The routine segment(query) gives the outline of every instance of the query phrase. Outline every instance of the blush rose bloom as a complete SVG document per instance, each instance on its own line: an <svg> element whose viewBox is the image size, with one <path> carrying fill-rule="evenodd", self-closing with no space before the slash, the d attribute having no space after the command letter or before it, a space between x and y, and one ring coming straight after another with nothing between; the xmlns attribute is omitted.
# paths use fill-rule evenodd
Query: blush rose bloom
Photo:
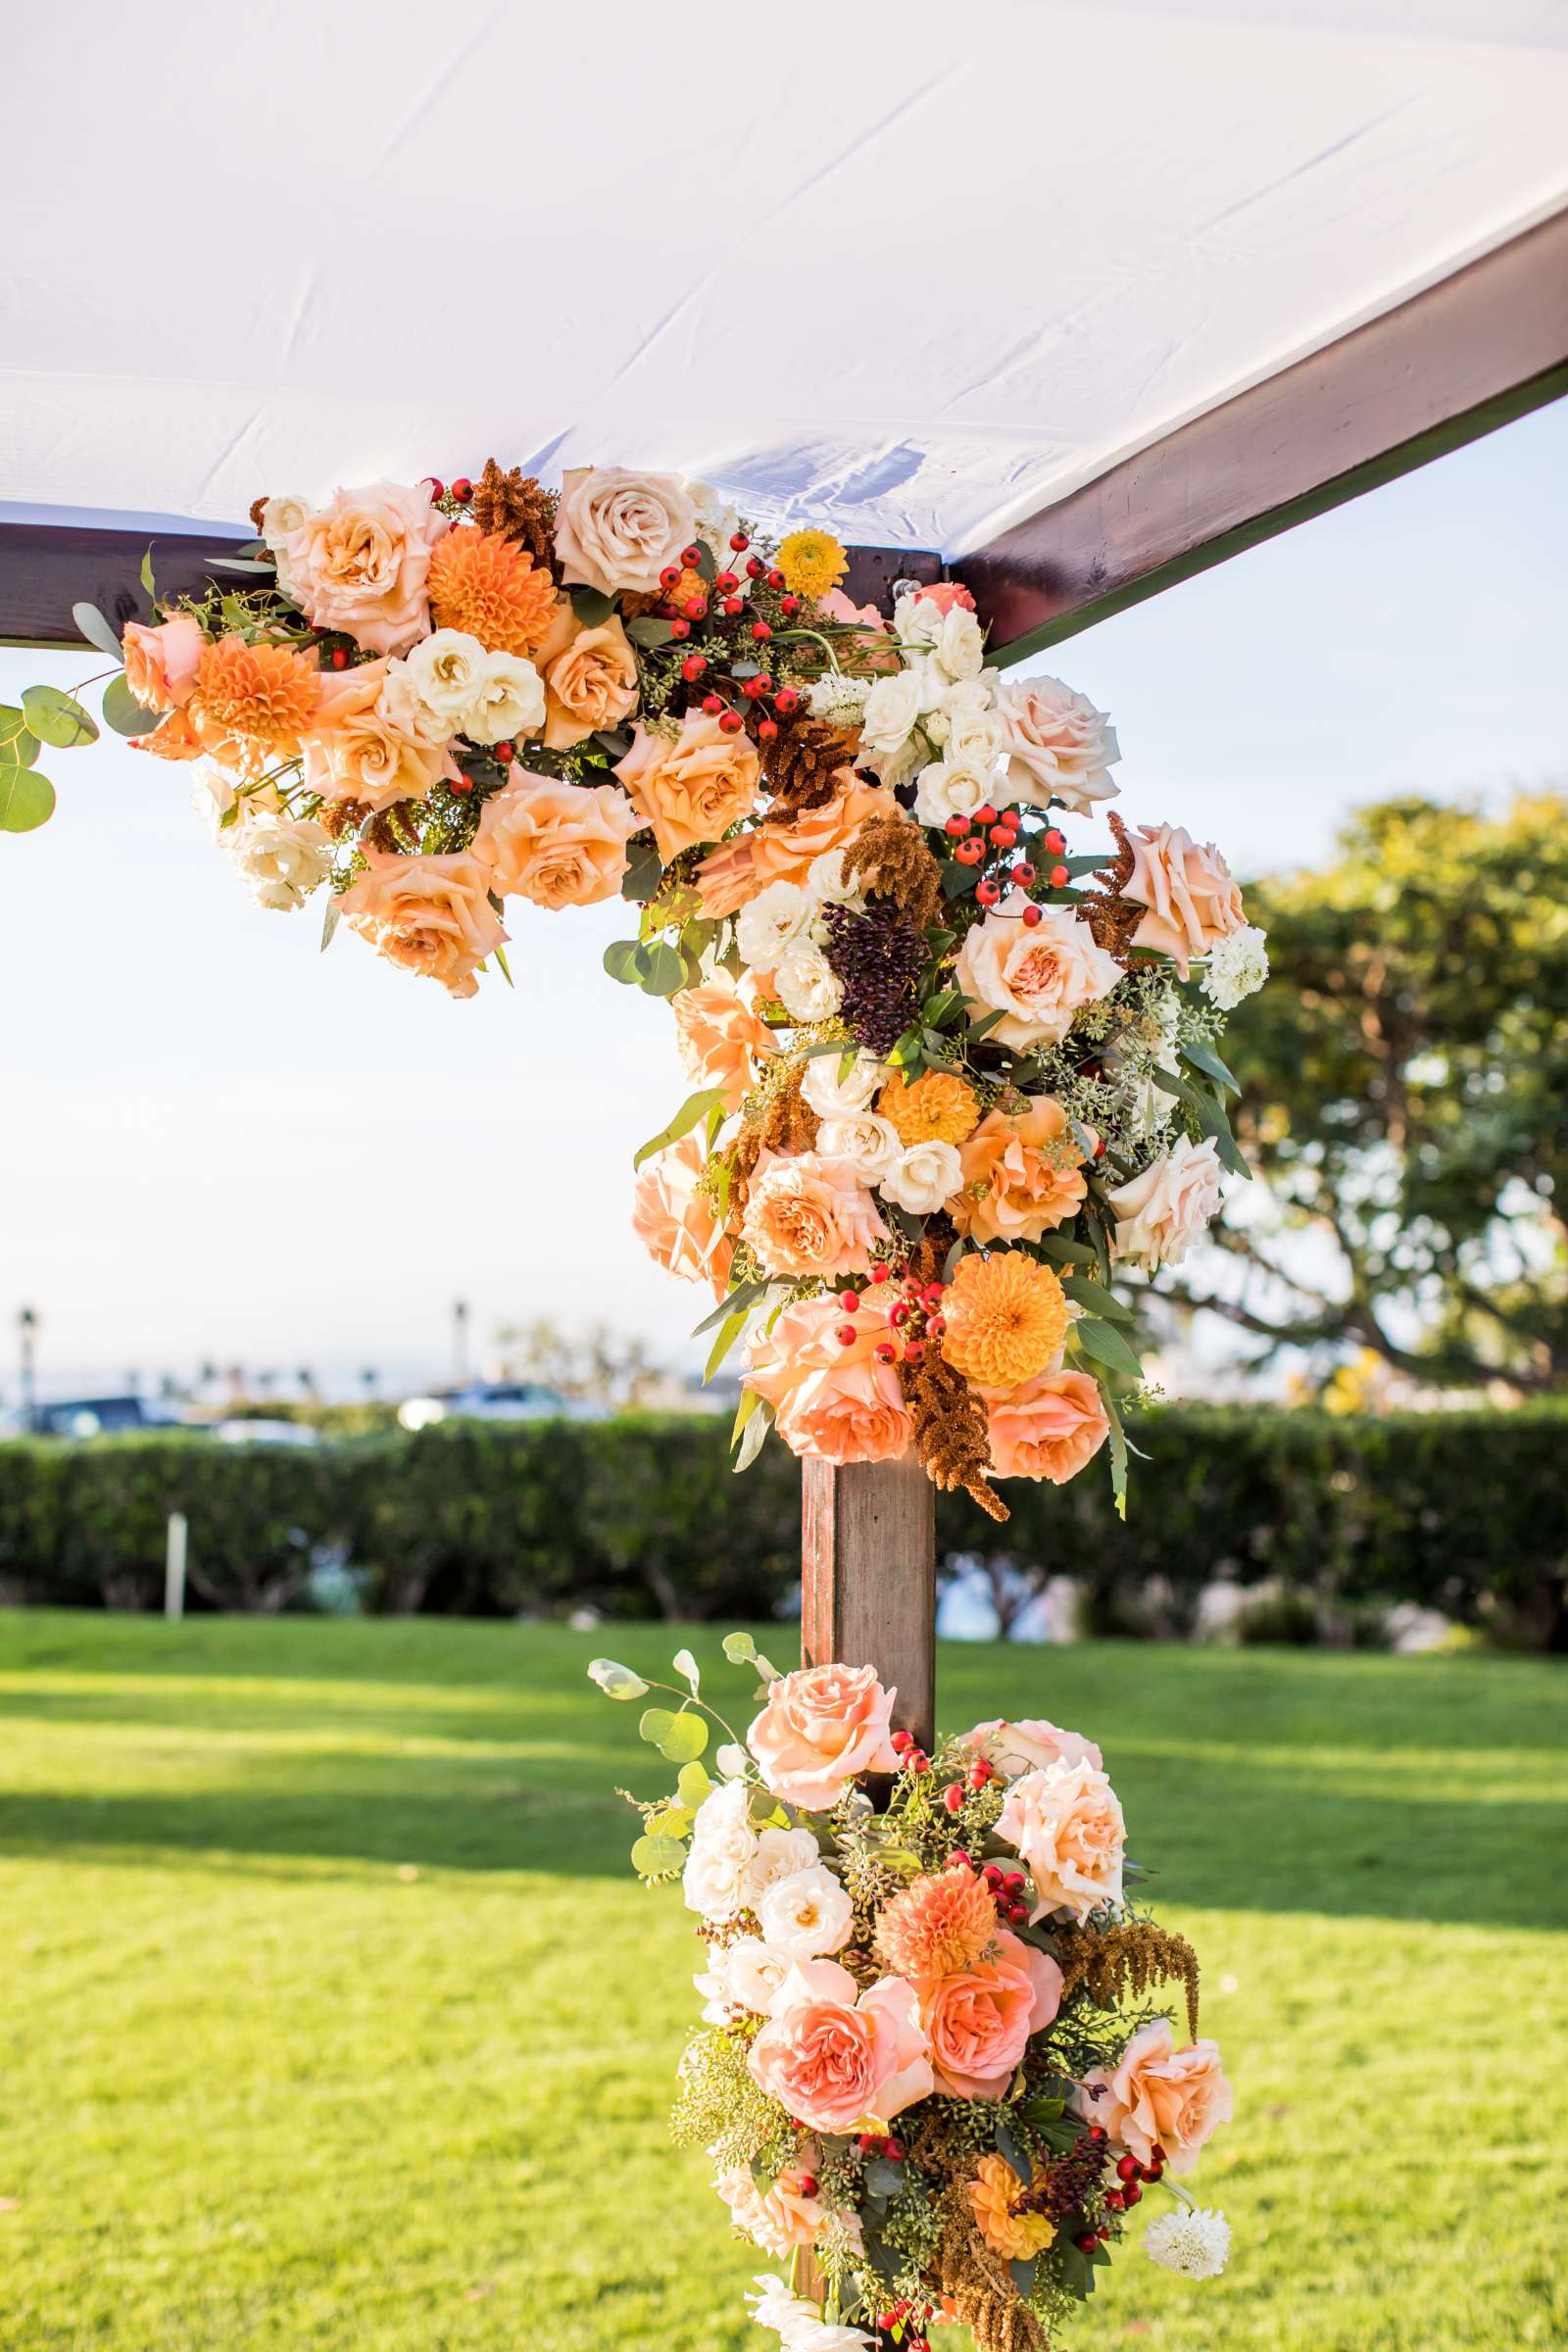
<svg viewBox="0 0 1568 2352"><path fill-rule="evenodd" d="M1061 1485L1077 1475L1108 1439L1109 1425L1099 1383L1089 1374L1059 1371L1044 1373L1004 1395L986 1391L992 1473L998 1477L1026 1477Z"/></svg>
<svg viewBox="0 0 1568 2352"><path fill-rule="evenodd" d="M640 692L636 657L617 613L598 627L578 629L566 646L544 665L547 709L543 740L548 748L565 751L598 730L615 728L636 710Z"/></svg>
<svg viewBox="0 0 1568 2352"><path fill-rule="evenodd" d="M746 1243L766 1272L798 1280L813 1277L824 1280L868 1270L874 1246L887 1238L887 1227L852 1162L812 1152L784 1155L762 1150L750 1179L742 1230Z"/></svg>
<svg viewBox="0 0 1568 2352"><path fill-rule="evenodd" d="M693 1130L644 1163L634 1182L632 1224L637 1237L657 1263L681 1279L708 1282L717 1298L724 1295L734 1245L726 1238L712 1199L698 1188L707 1163L707 1149L698 1130Z"/></svg>
<svg viewBox="0 0 1568 2352"><path fill-rule="evenodd" d="M564 471L555 527L555 548L566 583L587 585L609 596L623 591L650 593L660 586L661 569L676 561L697 532L696 509L686 485L676 474L643 472L621 467L575 467Z"/></svg>
<svg viewBox="0 0 1568 2352"><path fill-rule="evenodd" d="M133 697L150 710L164 710L184 705L194 685L198 664L206 641L200 624L192 615L181 613L154 628L133 621L125 625L122 640L126 684Z"/></svg>
<svg viewBox="0 0 1568 2352"><path fill-rule="evenodd" d="M1121 1807L1105 1774L1084 1759L1074 1763L1057 1762L1012 1781L996 1826L999 1838L1014 1847L1031 1873L1035 1887L1034 1921L1064 1909L1081 1921L1105 1903L1118 1903L1122 1893L1125 1828Z"/></svg>
<svg viewBox="0 0 1568 2352"><path fill-rule="evenodd" d="M1189 974L1190 956L1204 955L1221 939L1245 926L1242 892L1231 876L1229 866L1212 845L1199 846L1183 827L1164 824L1141 827L1126 837L1135 870L1121 890L1124 897L1148 906L1132 943L1170 956L1184 980Z"/></svg>
<svg viewBox="0 0 1568 2352"><path fill-rule="evenodd" d="M1065 906L1045 908L1039 926L1027 928L1020 919L1028 895L1016 889L968 932L955 966L955 978L969 1003L983 1011L1000 1010L1004 1016L989 1034L996 1041L1024 1051L1042 1043L1060 1043L1082 1006L1107 995L1122 978L1122 967L1097 944L1088 928Z"/></svg>
<svg viewBox="0 0 1568 2352"><path fill-rule="evenodd" d="M757 798L761 766L756 750L745 734L724 733L717 717L688 710L676 737L637 727L631 750L614 765L613 772L627 790L645 822L652 824L662 858L667 862L687 848L717 841L750 810Z"/></svg>
<svg viewBox="0 0 1568 2352"><path fill-rule="evenodd" d="M710 851L695 877L705 915L716 919L736 913L769 884L781 880L805 884L817 858L851 846L870 816L898 816L901 812L892 792L864 785L846 769L832 799L787 825L763 824Z"/></svg>
<svg viewBox="0 0 1568 2352"><path fill-rule="evenodd" d="M1177 2176L1191 2172L1205 2141L1232 2117L1232 2095L1215 2042L1204 2039L1176 2050L1170 2021L1161 2019L1135 2034L1116 2068L1089 2073L1074 2103L1089 2120L1104 2127L1111 2142L1148 2166L1155 2144L1163 2150L1168 2169ZM1097 2086L1102 2090L1098 2100L1087 2094Z"/></svg>
<svg viewBox="0 0 1568 2352"><path fill-rule="evenodd" d="M771 1033L756 1009L760 995L753 974L737 978L719 967L709 980L692 989L679 991L669 1000L676 1024L678 1049L683 1067L697 1089L721 1089L726 1112L737 1108L756 1082L760 1061L774 1051Z"/></svg>
<svg viewBox="0 0 1568 2352"><path fill-rule="evenodd" d="M1007 681L1000 687L997 699L1004 729L1004 746L1011 798L1024 804L1044 805L1055 796L1076 813L1087 813L1099 803L1116 796L1118 788L1107 771L1120 758L1116 736L1104 713L1057 678L1034 677Z"/></svg>
<svg viewBox="0 0 1568 2352"><path fill-rule="evenodd" d="M891 1713L898 1691L883 1689L873 1668L832 1664L794 1671L770 1684L765 1704L749 1729L746 1741L771 1793L805 1811L829 1811L859 1773L895 1771L898 1760L891 1744Z"/></svg>
<svg viewBox="0 0 1568 2352"><path fill-rule="evenodd" d="M477 994L476 969L508 937L489 904L489 870L469 853L393 858L372 852L368 868L337 901L343 917L385 957L408 970L437 979L454 995L466 998Z"/></svg>
<svg viewBox="0 0 1568 2352"><path fill-rule="evenodd" d="M513 767L510 782L485 805L473 846L475 856L491 868L492 887L501 898L519 895L551 910L595 904L617 896L626 867L626 843L640 820L623 795L611 786L580 786Z"/></svg>
<svg viewBox="0 0 1568 2352"><path fill-rule="evenodd" d="M1075 1732L1061 1729L1044 1719L991 1719L975 1727L964 1743L989 1761L1004 1778L1014 1779L1033 1771L1041 1771L1055 1763L1088 1762L1097 1772L1103 1769L1100 1746Z"/></svg>
<svg viewBox="0 0 1568 2352"><path fill-rule="evenodd" d="M776 1996L773 2015L752 2045L747 2063L755 2081L795 2118L817 2132L840 2132L888 2125L903 2108L931 2093L934 2080L912 1987L897 1978L883 1978L862 1993L848 1971L829 1959L796 1964Z"/></svg>
<svg viewBox="0 0 1568 2352"><path fill-rule="evenodd" d="M426 590L430 551L447 530L447 519L432 508L430 490L381 482L361 489L337 491L330 505L308 515L279 545L292 590L314 627L344 631L377 654L402 654L430 629Z"/></svg>
<svg viewBox="0 0 1568 2352"><path fill-rule="evenodd" d="M1073 1216L1086 1197L1086 1181L1080 1172L1083 1156L1061 1104L1050 1096L1030 1098L1026 1109L1014 1116L993 1107L959 1149L962 1189L954 1200L951 1212L958 1231L981 1243L1036 1240Z"/></svg>
<svg viewBox="0 0 1568 2352"><path fill-rule="evenodd" d="M806 2195L803 2185L813 2178L806 2171L780 2173L765 2193L760 2189L748 2166L738 2165L721 2169L712 2185L729 2208L735 2228L765 2252L779 2259L788 2256L796 2247L811 2247L828 2216L816 2193Z"/></svg>
<svg viewBox="0 0 1568 2352"><path fill-rule="evenodd" d="M856 1319L856 1340L846 1348L837 1340L844 1313L833 1298L820 1297L799 1301L785 1309L770 1333L759 1331L750 1343L743 1386L759 1394L774 1407L776 1431L798 1457L824 1459L840 1465L902 1458L912 1442L913 1428L894 1363L878 1362L873 1349L891 1338L888 1310L894 1302L893 1291L880 1285L861 1294L863 1307Z"/></svg>
<svg viewBox="0 0 1568 2352"><path fill-rule="evenodd" d="M1213 1138L1198 1143L1182 1137L1167 1153L1141 1174L1105 1195L1115 1220L1112 1249L1119 1259L1149 1268L1181 1263L1195 1240L1200 1239L1221 1204L1222 1171Z"/></svg>
<svg viewBox="0 0 1568 2352"><path fill-rule="evenodd" d="M1052 1958L1004 1931L997 1935L995 1956L940 1980L921 1994L920 2021L928 2042L937 2092L963 2098L1000 2098L1005 2092L1031 2034L1049 2025L1059 2010L1063 1982L1061 1968Z"/></svg>

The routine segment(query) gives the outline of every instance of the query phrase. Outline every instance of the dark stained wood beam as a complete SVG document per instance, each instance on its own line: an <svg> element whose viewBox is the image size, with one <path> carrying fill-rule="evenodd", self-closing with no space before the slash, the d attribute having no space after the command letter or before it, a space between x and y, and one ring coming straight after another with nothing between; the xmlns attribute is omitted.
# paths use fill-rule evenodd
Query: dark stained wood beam
<svg viewBox="0 0 1568 2352"><path fill-rule="evenodd" d="M139 583L142 559L149 552L161 598L201 592L211 580L214 559L231 558L253 535L248 532L233 538L165 529L10 521L0 515L0 642L37 646L72 645L81 642L71 613L75 602L95 604L119 630L128 619L148 617L148 600ZM931 581L942 577L942 558L929 551L857 547L849 550L850 567L844 590L857 602L891 609L891 584L902 576ZM229 585L238 584L242 574L227 574Z"/></svg>
<svg viewBox="0 0 1568 2352"><path fill-rule="evenodd" d="M1538 225L1391 311L1189 423L951 565L974 595L996 660L1014 662L1568 393L1568 211Z"/></svg>

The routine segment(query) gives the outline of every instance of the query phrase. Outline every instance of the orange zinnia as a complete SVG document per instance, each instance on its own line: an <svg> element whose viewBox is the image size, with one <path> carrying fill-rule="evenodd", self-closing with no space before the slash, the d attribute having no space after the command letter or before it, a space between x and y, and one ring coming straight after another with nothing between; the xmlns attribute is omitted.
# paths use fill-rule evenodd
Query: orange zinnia
<svg viewBox="0 0 1568 2352"><path fill-rule="evenodd" d="M285 645L251 643L231 634L204 647L186 710L204 748L222 763L249 777L259 774L271 760L297 757L320 703L321 679L312 659Z"/></svg>
<svg viewBox="0 0 1568 2352"><path fill-rule="evenodd" d="M909 1085L895 1076L883 1090L877 1103L878 1114L888 1120L907 1148L934 1140L957 1146L974 1130L979 1113L974 1092L960 1076L937 1070L928 1070Z"/></svg>
<svg viewBox="0 0 1568 2352"><path fill-rule="evenodd" d="M979 1387L1012 1388L1045 1370L1060 1348L1069 1323L1067 1303L1056 1274L1020 1250L1003 1250L986 1256L971 1253L960 1260L942 1303L947 1328L942 1347L946 1360Z"/></svg>
<svg viewBox="0 0 1568 2352"><path fill-rule="evenodd" d="M433 626L459 630L476 637L487 651L530 657L543 645L557 619L556 584L549 570L535 565L531 554L520 543L475 528L454 529L434 547L429 561L428 593Z"/></svg>
<svg viewBox="0 0 1568 2352"><path fill-rule="evenodd" d="M960 1862L938 1875L918 1878L884 1909L876 1927L875 1954L890 1972L919 1985L971 1968L993 1941L997 1928L996 1905L982 1879Z"/></svg>

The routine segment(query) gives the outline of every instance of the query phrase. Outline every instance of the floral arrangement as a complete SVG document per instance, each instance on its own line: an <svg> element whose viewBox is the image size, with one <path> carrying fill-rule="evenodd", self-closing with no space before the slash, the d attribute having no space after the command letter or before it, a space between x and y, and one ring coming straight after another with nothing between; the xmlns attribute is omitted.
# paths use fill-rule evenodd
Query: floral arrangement
<svg viewBox="0 0 1568 2352"><path fill-rule="evenodd" d="M577 467L556 492L491 462L480 478L261 499L237 584L163 604L120 638L93 608L76 609L83 631L123 666L104 693L105 718L155 759L190 764L198 806L262 905L289 911L325 893L324 945L340 922L391 961L467 998L492 964L505 977L508 906L520 899L554 910L622 897L640 909L636 934L606 952L612 978L669 999L693 1094L637 1158L634 1225L657 1261L712 1292L710 1375L736 1347L744 1352L738 1467L773 1426L797 1454L852 1464L916 1454L932 1479L1005 1518L994 1480L1071 1478L1107 1444L1119 1498L1128 1455L1119 1404L1142 1379L1112 1276L1177 1262L1218 1208L1223 1170L1247 1173L1228 1129L1222 1014L1267 975L1265 951L1222 857L1169 822L1130 828L1108 810L1109 846L1073 855L1062 827L1106 806L1119 748L1104 715L1060 681L990 671L971 597L957 580L897 583L891 616L848 600L846 552L821 529L768 539L705 487L662 473ZM34 687L5 719L10 760L98 731L75 698Z"/></svg>
<svg viewBox="0 0 1568 2352"><path fill-rule="evenodd" d="M1197 2207L1183 2182L1232 2103L1216 2044L1198 2038L1198 1959L1183 1937L1159 1929L1132 1897L1122 1810L1094 1742L1044 1721L989 1721L927 1751L894 1723L896 1698L869 1667L822 1666L780 1676L739 1633L723 1642L729 1660L760 1670L761 1706L743 1740L702 1700L699 1668L687 1650L674 1661L685 1687L653 1685L609 1659L588 1669L610 1697L636 1702L658 1687L680 1703L646 1709L641 1735L680 1771L672 1795L648 1805L631 1860L648 1883L679 1880L704 1946L702 2022L685 2048L673 2120L677 2137L707 2149L738 2233L784 2270L759 2277L753 2311L788 2352L920 2352L937 2318L969 2326L979 2352L1038 2352L1095 2285L1147 2191L1173 2199L1143 2232L1153 2260L1198 2278L1223 2270L1231 2234L1222 2215ZM1150 1989L1165 1981L1182 1985L1187 2039ZM723 1736L711 1780L704 1764L710 1716Z"/></svg>

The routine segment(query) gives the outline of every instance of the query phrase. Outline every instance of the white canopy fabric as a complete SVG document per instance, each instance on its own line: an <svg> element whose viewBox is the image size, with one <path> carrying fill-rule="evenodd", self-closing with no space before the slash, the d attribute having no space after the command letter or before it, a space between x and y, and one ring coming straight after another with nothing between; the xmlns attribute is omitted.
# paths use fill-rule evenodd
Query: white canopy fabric
<svg viewBox="0 0 1568 2352"><path fill-rule="evenodd" d="M725 487L755 515L821 518L848 540L964 553L1153 439L1481 255L1568 201L1568 5L1562 0L1216 0L1209 6L850 0L833 10L602 0L597 8L332 0L135 12L92 1L18 19L11 31L7 233L0 254L0 501L51 509L240 522L257 493L477 471L488 454L547 475L587 461L667 466Z"/></svg>

